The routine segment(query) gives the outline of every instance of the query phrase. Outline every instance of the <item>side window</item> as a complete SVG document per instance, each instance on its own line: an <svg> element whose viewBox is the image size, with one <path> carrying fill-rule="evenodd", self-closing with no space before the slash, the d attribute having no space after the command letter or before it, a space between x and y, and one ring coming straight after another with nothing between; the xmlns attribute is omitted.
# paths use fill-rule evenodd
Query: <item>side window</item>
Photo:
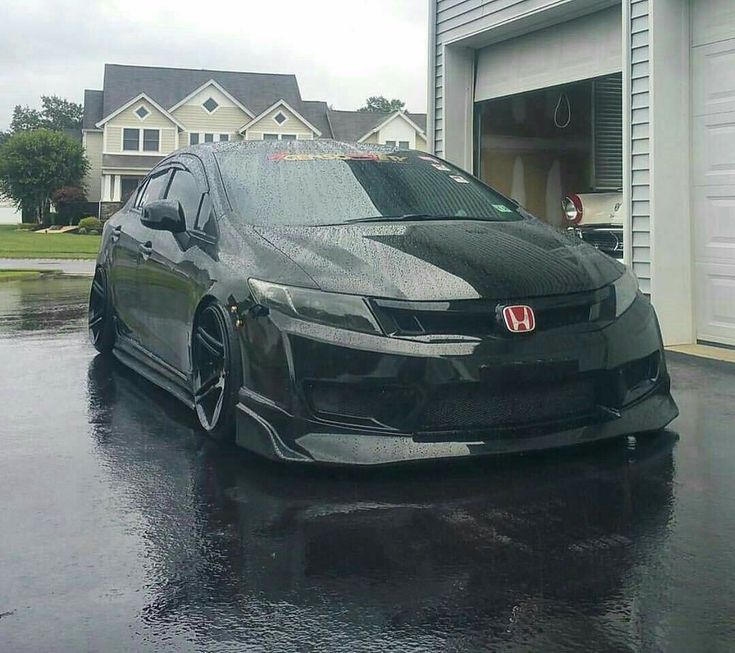
<svg viewBox="0 0 735 653"><path fill-rule="evenodd" d="M142 207L148 203L163 198L170 178L171 171L167 170L163 172L156 174L150 178L142 189L138 199L137 206Z"/></svg>
<svg viewBox="0 0 735 653"><path fill-rule="evenodd" d="M202 192L193 175L187 170L178 169L174 171L174 175L166 195L167 199L174 199L179 201L183 209L186 222L187 229L190 230L194 228L202 196Z"/></svg>
<svg viewBox="0 0 735 653"><path fill-rule="evenodd" d="M208 194L205 194L202 198L196 229L212 237L217 238L217 232L216 219L214 215L214 211Z"/></svg>

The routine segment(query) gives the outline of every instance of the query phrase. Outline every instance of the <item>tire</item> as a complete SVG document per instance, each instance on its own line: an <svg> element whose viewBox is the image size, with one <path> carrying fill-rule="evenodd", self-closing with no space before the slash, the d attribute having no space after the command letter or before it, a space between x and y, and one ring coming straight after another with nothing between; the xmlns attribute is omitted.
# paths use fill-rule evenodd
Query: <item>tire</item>
<svg viewBox="0 0 735 653"><path fill-rule="evenodd" d="M193 394L196 413L202 429L215 439L221 441L234 442L236 407L238 400L238 392L242 383L242 366L238 336L230 316L220 304L214 302L207 305L199 312L194 325L192 340Z"/></svg>
<svg viewBox="0 0 735 653"><path fill-rule="evenodd" d="M95 272L90 291L88 310L88 331L90 340L94 347L101 353L109 353L113 348L115 341L115 326L113 316L113 309L107 281L107 276L103 268L98 267Z"/></svg>

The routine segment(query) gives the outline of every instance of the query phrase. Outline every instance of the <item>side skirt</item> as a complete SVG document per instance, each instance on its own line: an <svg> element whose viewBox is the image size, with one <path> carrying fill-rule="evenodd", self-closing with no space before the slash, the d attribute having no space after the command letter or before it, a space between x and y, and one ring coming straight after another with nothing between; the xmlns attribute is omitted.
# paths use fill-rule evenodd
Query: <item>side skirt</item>
<svg viewBox="0 0 735 653"><path fill-rule="evenodd" d="M151 382L169 392L192 410L196 407L185 376L125 337L118 334L118 339L112 352L119 361Z"/></svg>

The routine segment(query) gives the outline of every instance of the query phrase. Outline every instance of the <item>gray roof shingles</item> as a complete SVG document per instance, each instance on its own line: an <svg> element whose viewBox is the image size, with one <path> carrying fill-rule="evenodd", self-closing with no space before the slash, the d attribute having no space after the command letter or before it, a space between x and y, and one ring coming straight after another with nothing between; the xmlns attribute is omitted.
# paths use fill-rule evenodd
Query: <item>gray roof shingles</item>
<svg viewBox="0 0 735 653"><path fill-rule="evenodd" d="M355 142L377 127L389 117L392 113L329 110L329 119L332 125L335 140L336 139L349 142ZM426 114L407 113L406 116L425 131L426 121Z"/></svg>
<svg viewBox="0 0 735 653"><path fill-rule="evenodd" d="M95 129L98 122L143 93L167 110L212 79L219 83L225 90L255 115L260 114L279 100L283 99L321 132L322 138L331 138L355 143L386 119L391 114L376 112L342 111L330 109L325 101L302 101L296 77L290 74L276 74L137 66L114 64L105 64L104 91L85 90L84 103L83 129ZM426 114L407 113L408 117L425 131L426 127Z"/></svg>
<svg viewBox="0 0 735 653"><path fill-rule="evenodd" d="M298 111L301 104L301 96L295 75L170 68L105 64L103 115L107 116L143 92L167 110L213 78L230 94L255 115L259 114L278 100L283 99Z"/></svg>
<svg viewBox="0 0 735 653"><path fill-rule="evenodd" d="M84 92L84 107L82 123L82 129L88 129L93 130L98 129L95 124L102 119L103 95L103 91L86 89Z"/></svg>

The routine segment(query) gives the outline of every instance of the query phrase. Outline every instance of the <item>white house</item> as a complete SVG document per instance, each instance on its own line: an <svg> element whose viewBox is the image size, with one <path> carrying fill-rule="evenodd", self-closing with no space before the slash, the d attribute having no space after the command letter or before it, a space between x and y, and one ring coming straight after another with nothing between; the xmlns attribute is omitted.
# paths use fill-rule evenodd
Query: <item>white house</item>
<svg viewBox="0 0 735 653"><path fill-rule="evenodd" d="M432 150L510 192L515 188L539 207L553 207L559 192L582 185L594 191L621 184L625 213L625 261L631 265L655 305L667 344L705 342L735 346L735 46L735 0L430 0L428 138Z"/></svg>

